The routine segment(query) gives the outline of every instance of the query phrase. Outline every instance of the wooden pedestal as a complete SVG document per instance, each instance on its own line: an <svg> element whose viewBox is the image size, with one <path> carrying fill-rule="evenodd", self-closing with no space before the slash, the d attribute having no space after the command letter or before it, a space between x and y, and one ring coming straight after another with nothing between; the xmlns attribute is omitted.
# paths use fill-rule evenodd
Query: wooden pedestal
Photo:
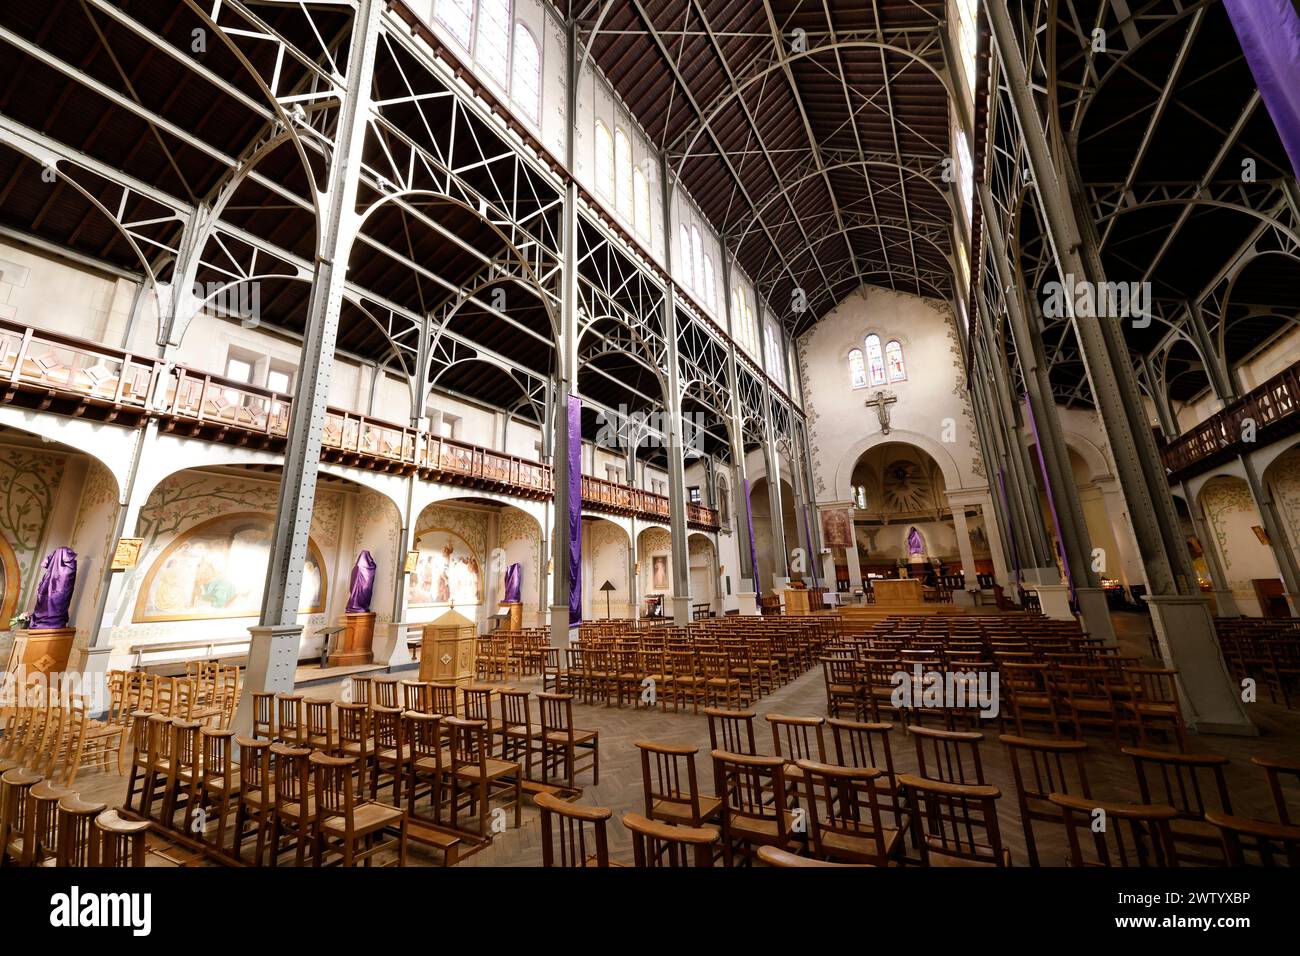
<svg viewBox="0 0 1300 956"><path fill-rule="evenodd" d="M76 632L74 628L45 628L17 630L5 672L16 672L22 664L28 675L39 672L45 674L66 670Z"/></svg>
<svg viewBox="0 0 1300 956"><path fill-rule="evenodd" d="M375 612L346 613L343 620L345 631L339 635L340 641L339 647L331 654L329 662L331 667L360 665L373 663L373 641L376 616Z"/></svg>
<svg viewBox="0 0 1300 956"><path fill-rule="evenodd" d="M419 676L421 681L436 681L442 683L454 683L464 686L473 682L475 670L477 629L474 622L452 610L435 621L425 625L423 630Z"/></svg>
<svg viewBox="0 0 1300 956"><path fill-rule="evenodd" d="M785 603L785 614L792 616L801 616L810 614L809 590L805 589L789 588L784 591Z"/></svg>
<svg viewBox="0 0 1300 956"><path fill-rule="evenodd" d="M512 602L501 606L510 608L505 628L507 630L513 632L522 630L522 602Z"/></svg>

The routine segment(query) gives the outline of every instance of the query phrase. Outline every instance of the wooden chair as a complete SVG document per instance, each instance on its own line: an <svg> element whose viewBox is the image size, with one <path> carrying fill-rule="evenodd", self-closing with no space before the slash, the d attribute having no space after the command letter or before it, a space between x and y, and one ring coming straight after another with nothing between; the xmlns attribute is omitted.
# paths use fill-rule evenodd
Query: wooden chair
<svg viewBox="0 0 1300 956"><path fill-rule="evenodd" d="M1278 758L1257 756L1251 758L1251 763L1263 769L1266 774L1278 821L1286 826L1292 824L1292 813L1297 812L1290 804L1295 803L1300 804L1300 761L1285 760ZM1284 778L1290 778L1291 791L1289 802L1287 789L1283 786Z"/></svg>
<svg viewBox="0 0 1300 956"><path fill-rule="evenodd" d="M786 759L786 776L792 788L797 788L802 778L802 771L797 765L798 761L807 759L825 764L826 756L823 728L826 718L791 716L772 713L765 715L772 732L774 755Z"/></svg>
<svg viewBox="0 0 1300 956"><path fill-rule="evenodd" d="M358 800L353 782L356 758L329 756L316 750L310 754L309 763L314 774L316 818L314 828L313 864L320 868L334 854L338 854L338 864L348 868L363 863L367 867L378 854L396 848L396 861L386 865L405 866L407 849L407 814L400 809L369 800ZM397 836L388 840L380 839L388 830L397 830Z"/></svg>
<svg viewBox="0 0 1300 956"><path fill-rule="evenodd" d="M1025 737L1025 723L1038 723L1051 725L1053 735L1060 735L1061 716L1058 712L1058 704L1050 680L1050 665L1039 662L1017 662L999 661L998 666L1000 685L1015 728L1015 735Z"/></svg>
<svg viewBox="0 0 1300 956"><path fill-rule="evenodd" d="M198 792L189 798L193 804L197 795L200 819L206 819L208 807L215 808L217 829L213 846L220 852L224 852L226 830L232 809L236 809L241 786L241 774L232 757L233 731L213 729L205 726L200 729L202 762L197 778ZM205 828L192 831L201 840L206 839Z"/></svg>
<svg viewBox="0 0 1300 956"><path fill-rule="evenodd" d="M1011 865L1011 852L1002 844L996 804L1002 795L997 787L983 784L963 784L930 779L906 773L898 777L907 802L913 828L913 842L919 852L919 864L926 866L982 866L1007 867Z"/></svg>
<svg viewBox="0 0 1300 956"><path fill-rule="evenodd" d="M541 814L543 867L604 868L613 865L609 857L606 825L613 812L607 808L579 806L560 799L549 793L542 792L533 799Z"/></svg>
<svg viewBox="0 0 1300 956"><path fill-rule="evenodd" d="M171 723L172 745L167 767L166 786L163 800L162 823L169 828L173 826L176 811L183 811L183 830L191 833L192 815L195 809L202 759L200 730L203 726L197 721L172 717Z"/></svg>
<svg viewBox="0 0 1300 956"><path fill-rule="evenodd" d="M786 761L782 757L750 756L715 750L711 754L722 800L721 831L723 854L726 865L732 867L737 857L752 864L753 852L760 846L772 846L796 852L800 845L792 836L792 793L785 776Z"/></svg>
<svg viewBox="0 0 1300 956"><path fill-rule="evenodd" d="M698 713L701 702L707 703L707 692L705 688L705 678L698 668L694 652L687 650L668 650L666 654L666 666L669 674L675 713L689 702L693 713Z"/></svg>
<svg viewBox="0 0 1300 956"><path fill-rule="evenodd" d="M708 720L711 750L722 750L727 752L748 755L757 755L755 732L753 723L756 713L748 710L730 710L706 707L703 711Z"/></svg>
<svg viewBox="0 0 1300 956"><path fill-rule="evenodd" d="M150 825L147 821L130 821L122 819L115 810L109 809L97 815L94 822L93 846L91 866L119 868L126 867L139 868L145 866L147 849L146 838Z"/></svg>
<svg viewBox="0 0 1300 956"><path fill-rule="evenodd" d="M519 761L525 777L531 779L534 749L540 737L540 731L531 721L530 692L504 689L499 692L500 708L500 719L493 732L500 738L499 753L502 760Z"/></svg>
<svg viewBox="0 0 1300 956"><path fill-rule="evenodd" d="M704 697L707 706L739 709L741 705L741 680L730 671L727 653L702 651L697 656Z"/></svg>
<svg viewBox="0 0 1300 956"><path fill-rule="evenodd" d="M74 795L62 797L58 803L57 818L58 835L55 861L58 867L88 867L94 864L94 820L108 808L105 803L85 801Z"/></svg>
<svg viewBox="0 0 1300 956"><path fill-rule="evenodd" d="M649 819L639 814L630 812L624 815L622 822L632 835L634 864L637 868L662 867L709 867L713 865L714 847L720 839L718 828L712 826L698 827L678 826Z"/></svg>
<svg viewBox="0 0 1300 956"><path fill-rule="evenodd" d="M5 772L0 778L0 864L22 863L27 839L27 823L30 816L29 795L31 789L45 779L42 775L28 771L19 766Z"/></svg>
<svg viewBox="0 0 1300 956"><path fill-rule="evenodd" d="M984 737L981 732L939 730L912 725L907 728L913 738L917 757L918 773L922 778L943 782L967 785L982 785L986 783L980 752L980 744Z"/></svg>
<svg viewBox="0 0 1300 956"><path fill-rule="evenodd" d="M371 774L374 750L374 742L371 727L371 717L369 705L361 702L337 704L338 729L337 756L356 758L355 770L360 781L368 780Z"/></svg>
<svg viewBox="0 0 1300 956"><path fill-rule="evenodd" d="M369 706L372 701L373 678L369 676L353 675L350 678L350 699L347 703Z"/></svg>
<svg viewBox="0 0 1300 956"><path fill-rule="evenodd" d="M406 785L408 819L417 819L416 806L422 794L427 793L430 799L433 820L440 823L444 780L450 769L450 752L444 747L441 726L443 720L442 715L408 711L402 715L405 741L409 751Z"/></svg>
<svg viewBox="0 0 1300 956"><path fill-rule="evenodd" d="M467 807L478 807L478 835L486 838L489 834L490 801L497 795L512 795L511 803L515 812L515 829L521 825L522 798L522 771L518 763L490 757L486 725L482 722L447 716L444 721L451 731L451 790L449 797L451 825L456 827L459 815L461 793L468 795Z"/></svg>
<svg viewBox="0 0 1300 956"><path fill-rule="evenodd" d="M292 747L278 742L270 747L273 769L274 793L269 842L271 867L277 866L279 857L285 848L281 846L281 841L288 837L294 843L296 866L304 866L309 848L313 845L316 813L315 797L311 785L309 759L313 751L304 747Z"/></svg>
<svg viewBox="0 0 1300 956"><path fill-rule="evenodd" d="M252 692L253 710L252 738L273 741L275 734L275 717L276 695L272 692Z"/></svg>
<svg viewBox="0 0 1300 956"><path fill-rule="evenodd" d="M1065 827L1065 819L1061 808L1049 800L1052 792L1073 795L1088 799L1091 795L1087 777L1084 755L1088 748L1086 741L1061 738L1033 738L1002 734L999 739L1005 747L1010 758L1030 866L1036 867L1040 864L1033 825L1035 821Z"/></svg>
<svg viewBox="0 0 1300 956"><path fill-rule="evenodd" d="M434 682L430 686L432 713L437 713L444 717L457 716L461 714L457 703L458 685Z"/></svg>
<svg viewBox="0 0 1300 956"><path fill-rule="evenodd" d="M72 790L58 786L45 779L31 788L27 795L27 816L22 840L20 864L27 867L36 866L54 866L57 860L59 817L58 803L66 797L77 796Z"/></svg>
<svg viewBox="0 0 1300 956"><path fill-rule="evenodd" d="M871 785L881 803L892 816L891 826L901 831L906 829L906 818L890 741L890 733L895 725L885 722L861 722L829 717L827 724L831 730L836 765L847 767L877 769L881 774L872 780Z"/></svg>
<svg viewBox="0 0 1300 956"><path fill-rule="evenodd" d="M1129 680L1129 691L1119 706L1130 715L1137 732L1139 746L1148 746L1148 733L1152 730L1162 729L1173 734L1179 751L1185 750L1185 729L1177 686L1177 669L1130 667L1123 669L1122 675Z"/></svg>
<svg viewBox="0 0 1300 956"><path fill-rule="evenodd" d="M406 745L403 734L402 713L400 709L380 704L373 704L371 717L375 748L371 765L370 786L370 799L377 800L381 777L388 777L392 788L392 805L400 805L402 781L407 772L406 766L407 762Z"/></svg>
<svg viewBox="0 0 1300 956"><path fill-rule="evenodd" d="M1124 693L1129 685L1110 668L1103 665L1060 665L1050 672L1053 692L1062 702L1072 724L1076 737L1082 738L1085 727L1107 728L1111 731L1115 744L1119 745L1122 714L1117 707L1116 688Z"/></svg>
<svg viewBox="0 0 1300 956"><path fill-rule="evenodd" d="M823 657L821 660L827 698L827 714L833 718L849 718L862 721L864 714L863 685L860 662L852 658Z"/></svg>
<svg viewBox="0 0 1300 956"><path fill-rule="evenodd" d="M1225 856L1229 866L1238 867L1248 866L1277 867L1279 859L1285 861L1285 865L1292 868L1300 867L1300 826L1285 825L1227 815L1209 811L1205 819L1221 832Z"/></svg>
<svg viewBox="0 0 1300 956"><path fill-rule="evenodd" d="M169 822L165 816L167 785L170 778L170 757L173 738L171 718L161 714L149 714L148 719L148 739L146 750L145 771L142 784L140 813L147 818L153 818L153 802L161 798L162 808L159 818L161 822Z"/></svg>
<svg viewBox="0 0 1300 956"><path fill-rule="evenodd" d="M1177 856L1170 838L1169 823L1177 817L1177 810L1171 806L1128 804L1111 802L1077 796L1054 793L1049 798L1052 803L1062 808L1070 849L1070 865L1077 867L1160 867L1177 866ZM1081 837L1081 831L1092 838Z"/></svg>
<svg viewBox="0 0 1300 956"><path fill-rule="evenodd" d="M247 837L246 829L252 822L257 838L253 860L254 865L262 865L275 808L275 786L271 768L271 744L269 740L237 737L236 742L240 749L239 795L235 822L232 852L236 859L240 859L244 842Z"/></svg>
<svg viewBox="0 0 1300 956"><path fill-rule="evenodd" d="M593 785L599 784L599 731L578 729L573 726L573 695L538 694L541 718L540 755L543 782L549 782L553 771L563 768L566 785L572 788L577 773L589 768L593 771ZM589 760L580 767L578 761L580 750L589 752Z"/></svg>
<svg viewBox="0 0 1300 956"><path fill-rule="evenodd" d="M804 809L808 819L809 851L816 856L834 861L887 866L902 850L901 834L898 829L885 827L882 821L881 809L874 783L882 772L873 768L849 768L803 759L798 762L804 787Z"/></svg>
<svg viewBox="0 0 1300 956"><path fill-rule="evenodd" d="M1179 865L1225 866L1222 841L1219 831L1205 820L1207 811L1212 810L1229 817L1233 812L1224 769L1231 763L1229 757L1212 754L1187 754L1127 747L1120 751L1132 759L1138 783L1141 802L1145 804L1169 804L1179 813L1168 825L1169 835Z"/></svg>
<svg viewBox="0 0 1300 956"><path fill-rule="evenodd" d="M634 745L640 750L643 784L645 818L693 828L700 828L708 821L716 820L720 813L722 801L719 797L701 794L698 784L695 760L698 748L639 740Z"/></svg>

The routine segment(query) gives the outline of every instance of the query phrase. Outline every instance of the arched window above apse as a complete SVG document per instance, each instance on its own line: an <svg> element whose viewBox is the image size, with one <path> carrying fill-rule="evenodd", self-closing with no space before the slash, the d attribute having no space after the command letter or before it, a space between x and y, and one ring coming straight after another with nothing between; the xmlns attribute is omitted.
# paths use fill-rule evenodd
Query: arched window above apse
<svg viewBox="0 0 1300 956"><path fill-rule="evenodd" d="M869 384L874 386L886 384L885 362L879 336L873 333L867 336L865 342L865 351Z"/></svg>
<svg viewBox="0 0 1300 956"><path fill-rule="evenodd" d="M899 342L895 340L886 344L885 351L885 364L889 382L899 382L907 379L902 348Z"/></svg>
<svg viewBox="0 0 1300 956"><path fill-rule="evenodd" d="M867 375L862 350L854 348L848 354L848 362L852 389L863 388L867 386Z"/></svg>

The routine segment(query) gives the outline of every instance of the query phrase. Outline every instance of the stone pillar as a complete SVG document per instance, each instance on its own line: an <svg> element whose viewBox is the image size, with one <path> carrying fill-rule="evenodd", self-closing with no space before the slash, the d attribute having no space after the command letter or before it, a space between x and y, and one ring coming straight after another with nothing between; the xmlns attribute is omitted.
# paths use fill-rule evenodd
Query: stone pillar
<svg viewBox="0 0 1300 956"><path fill-rule="evenodd" d="M978 590L978 583L974 557L969 535L966 511L966 504L954 503L950 496L954 526L959 552L963 566L964 588L960 596L955 591L953 595L954 603L961 604L974 604L972 593Z"/></svg>

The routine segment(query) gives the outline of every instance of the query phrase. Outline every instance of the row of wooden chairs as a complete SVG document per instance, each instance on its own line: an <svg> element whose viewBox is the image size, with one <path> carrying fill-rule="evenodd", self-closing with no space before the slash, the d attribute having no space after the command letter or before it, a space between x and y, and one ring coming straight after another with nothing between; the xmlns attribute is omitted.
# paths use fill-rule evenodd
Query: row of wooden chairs
<svg viewBox="0 0 1300 956"><path fill-rule="evenodd" d="M396 866L406 863L407 817L403 810L358 795L358 758L234 735L232 730L207 727L197 722L139 711L132 715L135 750L125 798L126 809L194 841L222 862L243 862L244 844L255 836L252 864L276 866L283 853L293 850L298 865L369 865L379 852L396 850ZM232 756L236 744L241 754L237 763Z"/></svg>
<svg viewBox="0 0 1300 956"><path fill-rule="evenodd" d="M146 866L148 822L124 819L104 803L83 800L76 792L41 774L14 767L0 776L0 865L30 867L140 867Z"/></svg>
<svg viewBox="0 0 1300 956"><path fill-rule="evenodd" d="M72 787L83 769L107 770L116 757L120 765L123 732L120 726L91 718L89 714L90 699L80 693L63 693L58 684L35 683L23 690L12 706L0 711L3 732L0 736L0 773L19 768L59 781L62 786Z"/></svg>

